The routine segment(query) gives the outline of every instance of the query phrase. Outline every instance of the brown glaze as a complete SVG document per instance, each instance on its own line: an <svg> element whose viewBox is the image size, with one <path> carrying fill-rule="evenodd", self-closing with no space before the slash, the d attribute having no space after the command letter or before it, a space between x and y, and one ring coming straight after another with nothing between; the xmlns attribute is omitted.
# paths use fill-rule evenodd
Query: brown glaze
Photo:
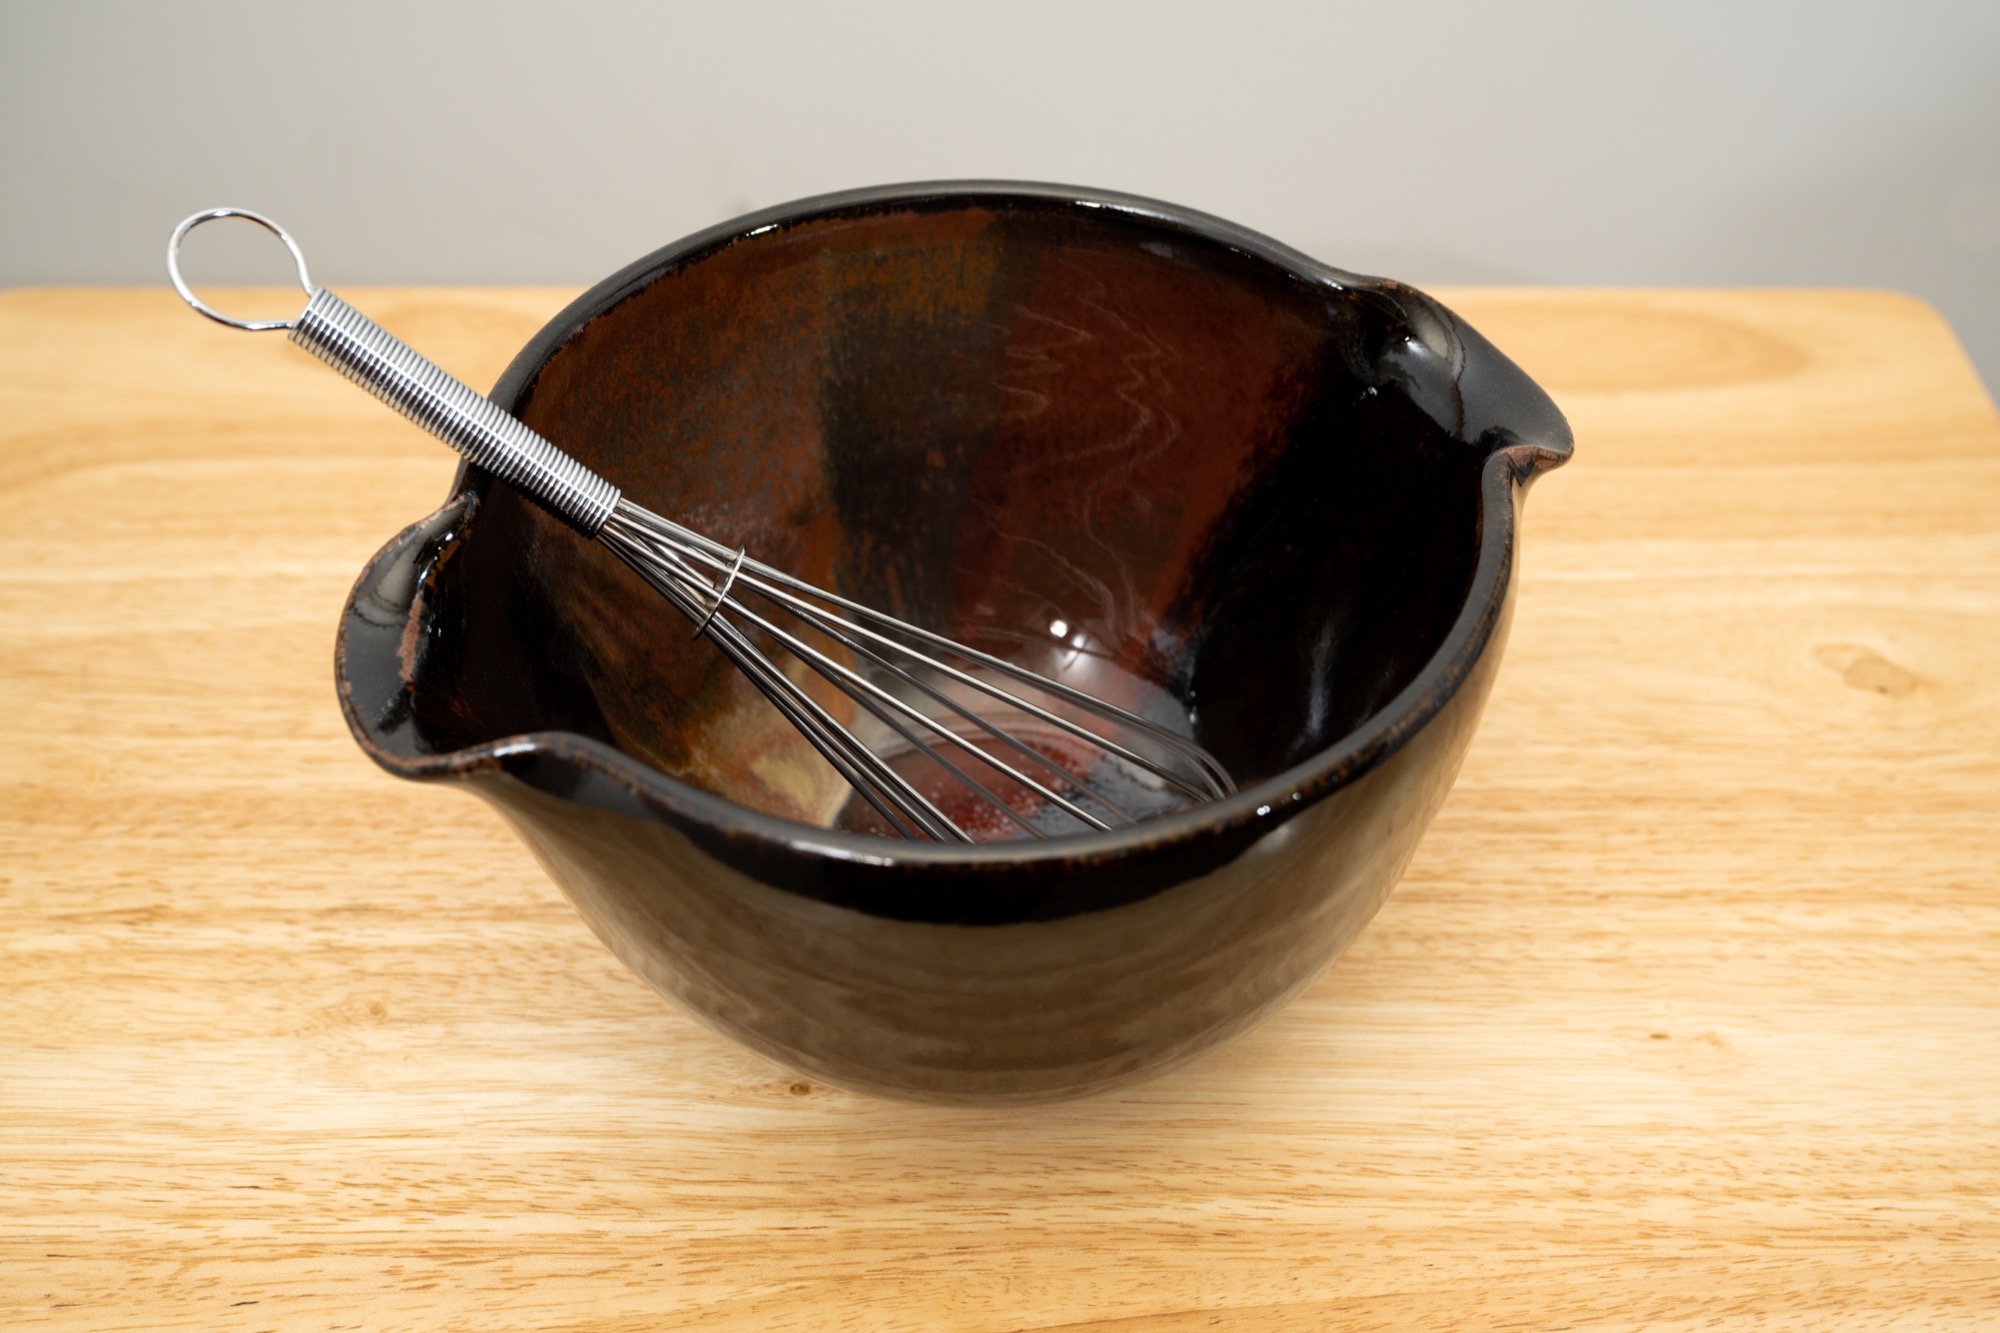
<svg viewBox="0 0 2000 1333"><path fill-rule="evenodd" d="M1234 800L1109 834L971 849L912 845L825 829L846 790L707 644L615 560L481 475L466 473L446 508L396 539L362 575L344 621L337 669L351 727L378 763L411 778L464 778L505 812L603 939L640 974L725 1032L828 1081L892 1095L967 1101L1029 1100L1094 1091L1164 1067L1239 1030L1302 986L1365 925L1398 876L1455 774L1495 668L1509 603L1518 504L1531 478L1568 457L1569 432L1545 394L1448 311L1407 288L1332 271L1230 224L1146 201L1050 187L952 184L859 192L773 210L664 249L585 295L526 348L493 396L649 506L807 578L1112 696L1174 701L1244 788Z"/></svg>

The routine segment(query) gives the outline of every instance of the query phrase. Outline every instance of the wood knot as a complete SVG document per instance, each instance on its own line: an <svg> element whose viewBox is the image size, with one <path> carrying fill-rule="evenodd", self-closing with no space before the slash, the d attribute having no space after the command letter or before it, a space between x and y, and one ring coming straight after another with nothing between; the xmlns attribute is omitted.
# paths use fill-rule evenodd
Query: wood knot
<svg viewBox="0 0 2000 1333"><path fill-rule="evenodd" d="M1907 697L1915 691L1920 681L1916 675L1872 650L1853 644L1820 645L1814 653L1823 665L1840 675L1851 688L1895 698Z"/></svg>

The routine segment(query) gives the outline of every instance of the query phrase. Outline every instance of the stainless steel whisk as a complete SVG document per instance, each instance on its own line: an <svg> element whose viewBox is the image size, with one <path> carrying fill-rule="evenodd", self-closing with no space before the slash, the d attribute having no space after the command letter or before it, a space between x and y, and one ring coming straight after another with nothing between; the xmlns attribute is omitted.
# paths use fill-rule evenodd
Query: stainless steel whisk
<svg viewBox="0 0 2000 1333"><path fill-rule="evenodd" d="M182 220L168 242L168 270L176 291L196 311L229 327L254 331L286 330L293 341L583 535L604 545L693 622L875 810L891 829L905 837L970 842L971 834L795 681L752 636L754 632L824 678L895 736L1030 836L1050 836L1039 813L1058 810L1083 829L1105 830L1134 821L1129 794L1135 782L1201 804L1233 793L1230 775L1206 750L1159 724L1054 680L798 580L635 504L615 486L425 358L326 289L313 285L300 247L276 222L248 210L215 207ZM308 304L293 320L243 320L224 315L197 298L181 274L179 255L185 237L204 222L239 217L274 233L291 254ZM1092 781L1046 755L986 712L994 707L1077 741L1120 774L1119 782ZM850 654L861 670L793 631L804 628ZM760 611L741 598L754 592L768 610ZM1068 713L1083 713L1101 725L1090 727ZM1123 785L1123 801L1105 789ZM790 629L770 612L791 616Z"/></svg>

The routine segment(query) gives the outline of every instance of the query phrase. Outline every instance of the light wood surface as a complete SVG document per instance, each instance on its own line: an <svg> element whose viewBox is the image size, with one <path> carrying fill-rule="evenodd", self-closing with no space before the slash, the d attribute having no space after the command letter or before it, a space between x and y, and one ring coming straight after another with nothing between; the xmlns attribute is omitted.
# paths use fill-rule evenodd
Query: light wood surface
<svg viewBox="0 0 2000 1333"><path fill-rule="evenodd" d="M0 294L0 1309L6 1329L1952 1329L2000 1328L2000 421L1944 325L1912 300L1869 293L1451 291L1442 295L1548 385L1577 428L1577 461L1541 482L1528 507L1522 597L1502 678L1457 789L1381 918L1301 1000L1239 1043L1142 1089L1054 1109L975 1114L881 1103L818 1087L733 1046L670 1008L603 951L491 813L460 792L401 784L372 769L343 732L329 677L335 615L362 560L445 494L452 458L283 343L208 326L163 291L47 290ZM484 385L567 292L397 289L346 294L449 367Z"/></svg>

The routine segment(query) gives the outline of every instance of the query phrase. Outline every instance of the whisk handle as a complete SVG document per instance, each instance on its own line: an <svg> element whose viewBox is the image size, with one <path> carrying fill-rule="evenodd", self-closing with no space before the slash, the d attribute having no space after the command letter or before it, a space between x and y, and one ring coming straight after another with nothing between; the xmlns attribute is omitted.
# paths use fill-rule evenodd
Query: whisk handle
<svg viewBox="0 0 2000 1333"><path fill-rule="evenodd" d="M299 244L272 219L247 209L220 207L196 212L177 225L168 240L167 269L175 290L196 311L225 326L250 331L286 330L295 342L485 470L497 476L588 537L596 538L620 500L620 490L328 291L313 284ZM195 293L181 272L180 251L187 236L198 227L229 217L253 223L276 236L290 254L309 304L296 319L241 319L212 308Z"/></svg>
<svg viewBox="0 0 2000 1333"><path fill-rule="evenodd" d="M290 339L481 468L497 476L588 537L595 537L621 498L618 488L422 355L325 288L317 288L289 331Z"/></svg>

